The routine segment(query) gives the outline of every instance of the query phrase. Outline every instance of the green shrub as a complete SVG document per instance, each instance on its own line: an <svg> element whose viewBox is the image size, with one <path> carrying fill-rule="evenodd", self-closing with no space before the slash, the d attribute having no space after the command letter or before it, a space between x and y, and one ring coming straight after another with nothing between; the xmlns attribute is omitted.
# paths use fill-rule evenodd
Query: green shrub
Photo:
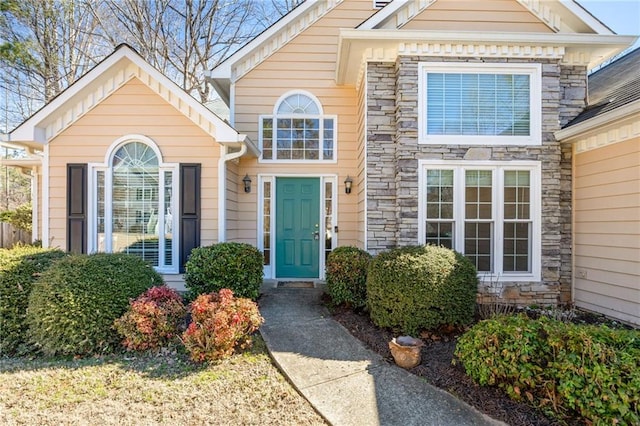
<svg viewBox="0 0 640 426"><path fill-rule="evenodd" d="M0 212L0 221L4 222L9 223L15 227L15 228L29 232L32 232L32 205L30 202L19 206L13 210L6 210Z"/></svg>
<svg viewBox="0 0 640 426"><path fill-rule="evenodd" d="M204 294L197 297L190 305L192 321L182 336L183 342L193 361L199 362L219 360L231 356L236 348L244 349L252 345L251 334L255 332L264 321L260 315L256 303L246 298L235 298L232 291L228 289L223 289L218 293Z"/></svg>
<svg viewBox="0 0 640 426"><path fill-rule="evenodd" d="M33 289L30 297L27 318L31 340L37 348L47 355L81 355L106 352L117 346L119 336L112 327L115 319L121 316L127 309L130 299L135 298L151 287L162 284L162 278L151 266L138 257L132 255L99 253L90 255L72 255L59 260L40 276Z"/></svg>
<svg viewBox="0 0 640 426"><path fill-rule="evenodd" d="M511 317L500 317L479 323L459 339L456 349L456 356L462 363L468 375L481 385L495 385L505 390L510 397L517 400L524 399L561 418L568 419L579 417L594 425L615 424L640 425L640 333L636 330L609 329L605 326L589 326L564 323L544 317L534 320L521 316Z"/></svg>
<svg viewBox="0 0 640 426"><path fill-rule="evenodd" d="M43 249L32 246L17 246L10 250L0 250L0 353L13 354L26 350L26 315L29 297L33 284L39 275L50 266L53 260L63 257L65 253L59 250L53 250Z"/></svg>
<svg viewBox="0 0 640 426"><path fill-rule="evenodd" d="M114 326L123 338L122 344L126 349L139 351L155 350L168 345L178 337L180 326L186 314L186 310L181 297L176 291L165 286L151 288L130 303L129 309L119 318L114 322Z"/></svg>
<svg viewBox="0 0 640 426"><path fill-rule="evenodd" d="M329 254L326 265L326 276L327 292L331 298L332 302L337 305L346 304L356 309L363 308L366 304L366 286L367 272L371 259L371 255L365 251L355 247L343 246L335 249Z"/></svg>
<svg viewBox="0 0 640 426"><path fill-rule="evenodd" d="M456 354L466 368L469 375L481 385L497 385L504 388L507 393L514 398L529 392L537 386L543 367L536 358L545 352L548 348L544 347L544 321L532 321L522 314L517 316L494 317L497 319L483 321L462 336L458 341Z"/></svg>
<svg viewBox="0 0 640 426"><path fill-rule="evenodd" d="M188 299L192 300L199 295L221 290L225 288L231 289L237 297L243 297L255 300L259 297L259 290L263 280L263 257L260 251L249 244L230 242L224 242L205 247L196 248L192 250L189 258L185 265L185 272L184 276L185 284L188 290Z"/></svg>
<svg viewBox="0 0 640 426"><path fill-rule="evenodd" d="M444 325L462 325L470 323L474 316L478 280L475 268L463 255L446 248L428 245L403 247L381 253L373 259L369 268L367 282L367 302L372 320L377 326L397 328L404 333L416 335L421 329L432 329Z"/></svg>

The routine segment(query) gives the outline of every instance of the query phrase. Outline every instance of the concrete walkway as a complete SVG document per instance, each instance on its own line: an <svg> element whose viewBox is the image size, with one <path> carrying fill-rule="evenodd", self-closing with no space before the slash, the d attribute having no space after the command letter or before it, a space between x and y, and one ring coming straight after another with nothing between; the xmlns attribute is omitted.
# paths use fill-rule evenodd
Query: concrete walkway
<svg viewBox="0 0 640 426"><path fill-rule="evenodd" d="M328 422L334 425L456 425L496 425L503 424L486 416L447 393L430 385L425 381L386 361L380 356L367 349L345 329L331 318L321 301L322 288L280 288L265 285L259 304L261 313L265 319L261 333L273 358L279 367L299 391Z"/></svg>

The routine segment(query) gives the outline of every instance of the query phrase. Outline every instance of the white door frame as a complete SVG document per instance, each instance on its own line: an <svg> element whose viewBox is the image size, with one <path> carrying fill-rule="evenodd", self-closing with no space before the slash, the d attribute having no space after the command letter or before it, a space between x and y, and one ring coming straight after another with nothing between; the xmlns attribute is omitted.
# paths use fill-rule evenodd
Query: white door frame
<svg viewBox="0 0 640 426"><path fill-rule="evenodd" d="M338 174L309 174L263 173L258 175L257 238L257 248L264 252L264 246L265 192L265 183L270 183L271 188L269 201L270 221L267 225L269 230L269 247L270 251L269 264L264 266L264 278L287 280L287 277L275 277L275 268L276 254L275 247L276 239L275 230L276 204L276 188L275 183L277 178L289 177L312 178L320 178L320 221L322 225L323 235L326 235L327 230L325 226L328 215L331 220L330 230L332 239L332 250L338 245L338 235L335 231L338 223L337 218L338 207L337 202L338 198L337 187ZM319 276L312 278L324 280L325 276L325 239L321 239L319 254ZM326 183L331 183L331 212L327 213L325 208L327 199L326 188Z"/></svg>

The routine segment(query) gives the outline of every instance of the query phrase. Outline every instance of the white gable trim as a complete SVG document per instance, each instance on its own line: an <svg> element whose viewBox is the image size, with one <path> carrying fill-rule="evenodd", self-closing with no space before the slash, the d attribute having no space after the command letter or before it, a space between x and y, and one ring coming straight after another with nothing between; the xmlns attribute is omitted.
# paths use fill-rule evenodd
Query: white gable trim
<svg viewBox="0 0 640 426"><path fill-rule="evenodd" d="M318 2L310 1L305 1L298 6L249 42L210 71L211 77L231 77L231 66L236 62L272 38L279 32L285 29L295 20L310 10Z"/></svg>
<svg viewBox="0 0 640 426"><path fill-rule="evenodd" d="M336 83L341 84L353 84L359 87L358 82L363 74L363 64L368 61L393 62L400 55L479 58L484 57L542 59L559 59L565 64L586 66L590 68L620 52L636 41L637 37L629 36L566 33L521 33L442 31L416 31L340 29L338 57L336 67Z"/></svg>
<svg viewBox="0 0 640 426"><path fill-rule="evenodd" d="M270 56L329 12L344 0L306 0L301 4L217 66L206 74L207 79L211 82L220 96L228 103L230 99L230 83L235 82Z"/></svg>
<svg viewBox="0 0 640 426"><path fill-rule="evenodd" d="M608 34L610 35L617 34L605 25L580 5L573 0L559 0L559 3L567 9L597 34ZM527 3L532 4L539 3L539 0L517 0L524 4ZM529 7L530 11L533 7L533 6ZM535 13L532 9L533 14Z"/></svg>
<svg viewBox="0 0 640 426"><path fill-rule="evenodd" d="M640 100L638 100L598 116L592 118L572 126L565 128L554 133L557 140L574 144L576 153L585 152L598 148L631 139L640 137Z"/></svg>
<svg viewBox="0 0 640 426"><path fill-rule="evenodd" d="M438 0L396 0L391 2L381 10L370 18L357 27L364 30L377 28L395 17L396 21L394 25L397 29L403 26L416 16Z"/></svg>
<svg viewBox="0 0 640 426"><path fill-rule="evenodd" d="M9 137L12 142L28 145L45 145L133 78L137 78L187 117L195 124L220 143L249 144L252 151L257 155L257 148L241 134L153 67L128 46L122 45L104 60L10 133Z"/></svg>
<svg viewBox="0 0 640 426"><path fill-rule="evenodd" d="M523 6L550 28L556 32L566 31L569 27L565 21L570 20L577 20L597 34L616 34L573 0L560 0L543 2L539 0L516 0ZM380 28L395 17L394 28L400 28L438 0L394 0L384 8L357 27L364 30ZM568 11L571 16L567 15Z"/></svg>

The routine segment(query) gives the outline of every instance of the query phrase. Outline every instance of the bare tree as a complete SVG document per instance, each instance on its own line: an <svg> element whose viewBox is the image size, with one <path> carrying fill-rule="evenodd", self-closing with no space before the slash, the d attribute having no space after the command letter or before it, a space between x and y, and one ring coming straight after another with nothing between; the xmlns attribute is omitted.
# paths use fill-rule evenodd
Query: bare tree
<svg viewBox="0 0 640 426"><path fill-rule="evenodd" d="M264 13L265 17L266 15L275 13L279 16L283 16L304 2L306 0L271 0L269 1L259 2L262 6L265 12Z"/></svg>
<svg viewBox="0 0 640 426"><path fill-rule="evenodd" d="M20 102L25 99L47 102L72 83L103 57L105 50L96 45L94 36L97 29L97 23L83 0L0 0L0 38L2 42L0 49L0 62L11 71L6 73L9 80L4 84Z"/></svg>
<svg viewBox="0 0 640 426"><path fill-rule="evenodd" d="M279 17L282 12L298 4L301 0L271 0L271 4L256 0L108 0L93 5L94 15L102 26L104 34L109 34L111 44L116 45L123 42L131 45L148 61L186 90L204 102L211 99L210 87L204 83L205 72L214 67L241 46L253 38Z"/></svg>
<svg viewBox="0 0 640 426"><path fill-rule="evenodd" d="M211 99L210 87L204 83L205 72L211 69L289 10L299 4L302 0L102 0L0 0L0 108L4 106L5 131L22 121L80 77L121 43L128 43L138 51L143 57L184 89L204 102Z"/></svg>

